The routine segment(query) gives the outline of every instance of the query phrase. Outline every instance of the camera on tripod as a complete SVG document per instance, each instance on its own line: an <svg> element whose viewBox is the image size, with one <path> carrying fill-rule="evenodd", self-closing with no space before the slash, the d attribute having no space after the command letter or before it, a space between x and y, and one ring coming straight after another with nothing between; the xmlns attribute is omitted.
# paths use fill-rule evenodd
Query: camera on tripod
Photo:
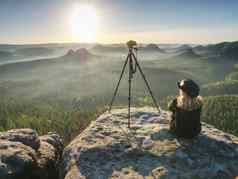
<svg viewBox="0 0 238 179"><path fill-rule="evenodd" d="M137 50L137 42L133 40L131 40L126 43L128 48L130 49L134 49Z"/></svg>
<svg viewBox="0 0 238 179"><path fill-rule="evenodd" d="M129 51L124 64L120 75L119 80L117 84L111 101L109 107L109 112L110 112L114 101L117 94L118 89L122 78L126 68L127 64L129 65L129 70L128 80L129 84L128 97L128 128L130 128L130 120L131 116L130 112L131 104L131 83L133 76L133 75L136 71L137 67L145 83L153 101L155 106L160 114L160 110L161 111L159 106L154 96L147 80L144 73L143 74L142 68L141 68L137 59L137 55L135 55L135 51L137 51L137 42L133 40L131 40L126 43L128 47Z"/></svg>

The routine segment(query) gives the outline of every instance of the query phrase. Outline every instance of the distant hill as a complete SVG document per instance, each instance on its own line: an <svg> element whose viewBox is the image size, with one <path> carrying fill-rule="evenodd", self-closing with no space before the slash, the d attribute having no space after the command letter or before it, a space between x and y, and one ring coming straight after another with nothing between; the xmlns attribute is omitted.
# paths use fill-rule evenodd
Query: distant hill
<svg viewBox="0 0 238 179"><path fill-rule="evenodd" d="M155 44L148 44L147 46L139 48L139 50L146 52L153 52L166 53L165 50L164 50L160 48Z"/></svg>
<svg viewBox="0 0 238 179"><path fill-rule="evenodd" d="M37 70L42 71L52 68L56 68L68 65L73 66L71 65L79 66L81 65L78 65L88 61L92 61L96 59L100 59L102 57L94 55L90 53L85 49L82 48L75 51L74 50L70 50L64 55L60 57L54 58L36 59L38 60L27 61L15 63L11 63L0 66L0 72L4 74L5 73L20 73L22 72L27 73L26 71L34 69L36 72ZM54 72L50 70L50 73L54 73ZM41 77L44 74L40 74ZM23 84L23 82L20 83Z"/></svg>
<svg viewBox="0 0 238 179"><path fill-rule="evenodd" d="M184 44L176 48L177 51L182 51L191 49L191 46L187 45L188 44Z"/></svg>
<svg viewBox="0 0 238 179"><path fill-rule="evenodd" d="M18 55L27 56L40 56L49 55L53 53L54 51L54 50L49 48L43 47L33 47L31 48L24 48L18 49L14 52Z"/></svg>
<svg viewBox="0 0 238 179"><path fill-rule="evenodd" d="M192 58L190 59L198 58L201 56L197 54L196 54L193 49L189 48L191 49L188 49L183 52L179 54L172 58Z"/></svg>
<svg viewBox="0 0 238 179"><path fill-rule="evenodd" d="M236 80L225 80L223 81L219 81L205 85L202 86L202 91L204 95L215 95L230 94L228 95L237 94L238 92L238 81Z"/></svg>
<svg viewBox="0 0 238 179"><path fill-rule="evenodd" d="M0 51L0 59L4 58L8 58L13 56L14 55L10 52L4 51Z"/></svg>
<svg viewBox="0 0 238 179"><path fill-rule="evenodd" d="M206 47L202 45L197 45L199 46L196 46L192 49L196 50L201 51L206 49Z"/></svg>
<svg viewBox="0 0 238 179"><path fill-rule="evenodd" d="M201 52L207 55L218 57L224 57L226 58L238 60L238 41L234 41L236 42L224 42L216 44L204 46L200 46L194 47L194 50Z"/></svg>
<svg viewBox="0 0 238 179"><path fill-rule="evenodd" d="M234 42L230 42L232 43L226 42L219 44L215 45L214 47L220 51L220 55L223 56L230 58L238 58L238 41Z"/></svg>
<svg viewBox="0 0 238 179"><path fill-rule="evenodd" d="M229 80L237 80L238 82L238 71L234 71L232 72L225 76L227 77L224 79Z"/></svg>
<svg viewBox="0 0 238 179"><path fill-rule="evenodd" d="M96 45L90 49L91 51L96 52L106 53L110 52L114 52L114 53L116 52L125 53L127 52L127 48L125 46L121 46L105 45Z"/></svg>
<svg viewBox="0 0 238 179"><path fill-rule="evenodd" d="M102 45L98 44L100 45L95 45L94 47L89 50L96 53L108 53L106 54L114 53L118 53L127 54L128 52L128 50L126 46L124 45ZM143 53L158 54L162 54L166 53L165 50L164 50L160 48L155 44L148 44L148 45L141 47L138 48L139 51Z"/></svg>

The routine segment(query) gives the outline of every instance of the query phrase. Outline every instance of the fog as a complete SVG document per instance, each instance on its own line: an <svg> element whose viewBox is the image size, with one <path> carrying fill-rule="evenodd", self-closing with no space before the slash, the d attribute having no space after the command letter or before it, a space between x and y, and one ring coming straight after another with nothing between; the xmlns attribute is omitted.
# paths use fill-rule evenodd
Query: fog
<svg viewBox="0 0 238 179"><path fill-rule="evenodd" d="M85 52L77 52L75 51L83 46L73 46L75 47L54 48L54 53L40 57L36 56L27 57L19 59L9 59L0 60L0 88L1 96L16 98L25 98L36 101L40 99L50 100L59 99L68 100L77 99L81 100L88 99L95 99L95 103L99 103L108 104L111 98L127 55L127 51L97 51L87 45ZM204 57L198 57L183 49L172 49L171 47L167 49L164 47L167 53L160 53L156 51L151 51L139 50L137 56L139 62L154 93L156 98L160 100L169 95L176 95L177 91L176 84L177 80L185 78L191 78L195 80L201 85L206 84L224 79L227 74L231 72L236 61L224 59L220 58L216 59ZM132 81L132 94L135 101L149 94L138 70ZM128 92L128 68L124 75L119 89L117 101L126 105ZM67 54L68 49L73 49L75 53Z"/></svg>

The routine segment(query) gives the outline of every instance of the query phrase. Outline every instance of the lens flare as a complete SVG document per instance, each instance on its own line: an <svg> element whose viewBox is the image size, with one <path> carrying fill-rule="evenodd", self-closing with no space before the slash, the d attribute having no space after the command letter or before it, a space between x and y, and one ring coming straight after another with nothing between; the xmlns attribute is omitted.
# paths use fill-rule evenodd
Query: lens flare
<svg viewBox="0 0 238 179"><path fill-rule="evenodd" d="M71 24L72 32L74 40L82 42L95 42L96 40L97 33L99 22L99 17L95 8L94 7L87 4L88 5L83 4L85 5L79 5L75 6L74 11L73 9L71 20Z"/></svg>

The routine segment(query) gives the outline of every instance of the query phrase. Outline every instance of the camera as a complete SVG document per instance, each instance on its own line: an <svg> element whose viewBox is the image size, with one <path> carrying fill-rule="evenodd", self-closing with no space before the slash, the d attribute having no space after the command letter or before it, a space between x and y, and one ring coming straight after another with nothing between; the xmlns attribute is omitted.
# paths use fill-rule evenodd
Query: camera
<svg viewBox="0 0 238 179"><path fill-rule="evenodd" d="M137 42L133 40L131 40L126 43L129 49L133 49L136 48L137 44Z"/></svg>

